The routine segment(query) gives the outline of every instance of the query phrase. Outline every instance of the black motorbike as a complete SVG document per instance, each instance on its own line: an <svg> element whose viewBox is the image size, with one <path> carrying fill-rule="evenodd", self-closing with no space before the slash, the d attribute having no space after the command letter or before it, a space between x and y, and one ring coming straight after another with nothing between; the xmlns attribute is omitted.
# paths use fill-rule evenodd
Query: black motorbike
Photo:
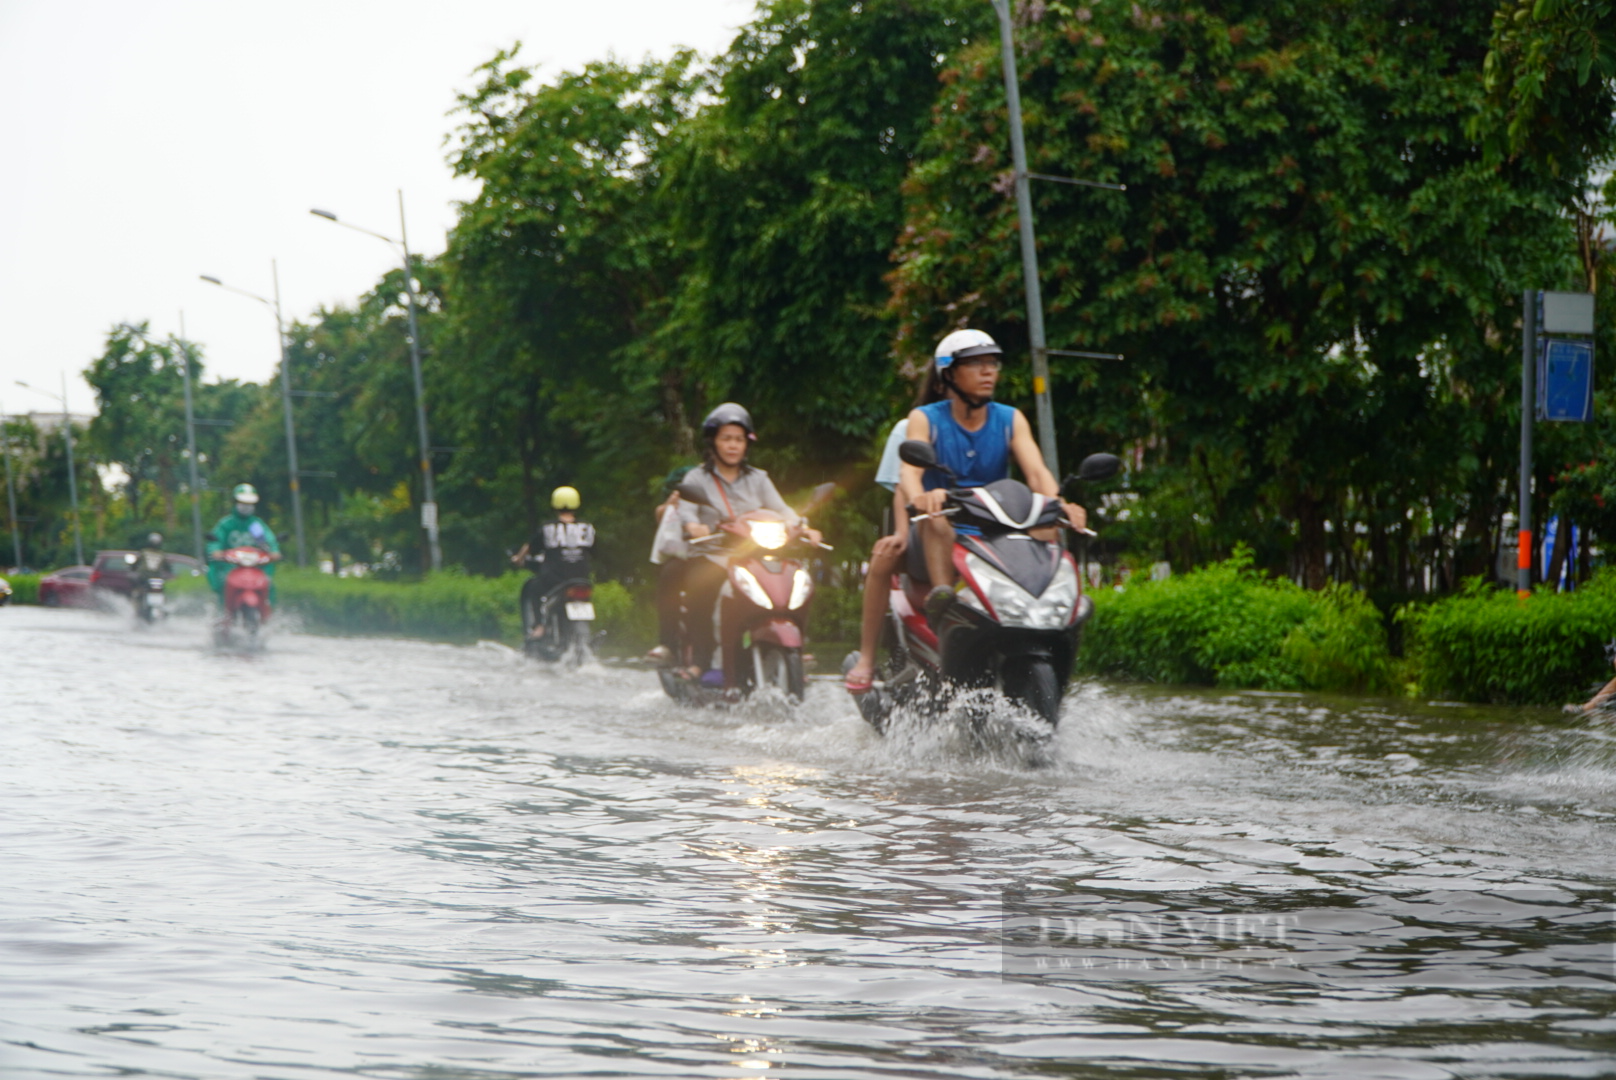
<svg viewBox="0 0 1616 1080"><path fill-rule="evenodd" d="M530 658L552 663L562 662L579 663L587 658L593 638L592 629L595 613L592 597L592 583L586 575L558 579L544 589L536 569L543 564L530 557L528 566L536 572L523 586L520 603L524 651ZM534 627L545 628L540 636L533 636Z"/></svg>
<svg viewBox="0 0 1616 1080"><path fill-rule="evenodd" d="M1066 548L1030 536L1032 530L1066 523L1059 499L1036 494L1018 481L1007 479L979 487L949 489L942 514L979 528L980 536L956 535L952 560L959 573L953 597L930 620L923 611L931 585L894 574L889 605L889 658L872 689L856 697L862 714L879 732L884 730L895 708L946 707L957 689L993 689L1038 717L1053 731L1078 651L1082 628L1092 613L1092 601L1083 594L1078 566ZM1115 476L1122 462L1112 454L1094 454L1082 461L1077 478L1093 481ZM910 439L899 447L902 461L924 469L940 468L931 443ZM845 662L848 669L857 661L856 652Z"/></svg>
<svg viewBox="0 0 1616 1080"><path fill-rule="evenodd" d="M167 614L166 603L166 579L159 575L153 574L138 581L134 598L137 617L146 624L154 624Z"/></svg>

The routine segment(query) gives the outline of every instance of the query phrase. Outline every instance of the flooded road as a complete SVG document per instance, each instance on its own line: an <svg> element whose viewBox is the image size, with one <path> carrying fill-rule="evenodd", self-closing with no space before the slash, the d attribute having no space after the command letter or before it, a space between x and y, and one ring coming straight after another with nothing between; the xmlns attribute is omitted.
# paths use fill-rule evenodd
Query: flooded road
<svg viewBox="0 0 1616 1080"><path fill-rule="evenodd" d="M16 607L0 613L0 1076L504 1078L546 1076L854 1077L1017 1076L1595 1077L1616 1074L1611 896L1616 882L1616 728L1564 723L1552 712L1084 685L1071 696L1050 760L1036 769L950 729L911 725L880 741L833 685L815 684L804 707L702 713L672 707L647 671L597 665L563 677L505 649L279 634L259 657L211 653L194 621L136 633L120 618ZM1056 962L1111 949L1135 956L1283 954L1302 966L1101 971ZM1005 975L1011 907L1066 930L1023 940L1026 964Z"/></svg>

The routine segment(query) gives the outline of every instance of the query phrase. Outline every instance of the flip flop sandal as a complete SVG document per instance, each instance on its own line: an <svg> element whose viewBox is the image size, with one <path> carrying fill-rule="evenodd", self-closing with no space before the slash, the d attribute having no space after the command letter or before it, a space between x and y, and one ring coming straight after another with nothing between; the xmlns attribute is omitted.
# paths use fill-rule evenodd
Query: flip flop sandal
<svg viewBox="0 0 1616 1080"><path fill-rule="evenodd" d="M855 679L850 675L844 678L844 687L848 693L858 696L868 692L873 689L874 677L873 671L870 676L863 679Z"/></svg>

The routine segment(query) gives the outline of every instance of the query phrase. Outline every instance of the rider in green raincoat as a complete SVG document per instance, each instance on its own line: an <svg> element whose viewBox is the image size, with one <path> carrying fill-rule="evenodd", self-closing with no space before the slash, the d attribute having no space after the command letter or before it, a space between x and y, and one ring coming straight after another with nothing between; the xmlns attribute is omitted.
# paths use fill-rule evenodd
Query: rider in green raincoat
<svg viewBox="0 0 1616 1080"><path fill-rule="evenodd" d="M262 519L256 516L255 510L259 497L252 485L243 483L233 490L234 510L214 526L207 548L209 557L208 572L210 585L218 596L223 597L225 578L233 567L231 563L215 560L213 556L222 551L239 547L256 547L274 554L280 551L275 534ZM261 568L269 575L271 583L269 601L273 605L277 602L274 581L276 562L270 562Z"/></svg>

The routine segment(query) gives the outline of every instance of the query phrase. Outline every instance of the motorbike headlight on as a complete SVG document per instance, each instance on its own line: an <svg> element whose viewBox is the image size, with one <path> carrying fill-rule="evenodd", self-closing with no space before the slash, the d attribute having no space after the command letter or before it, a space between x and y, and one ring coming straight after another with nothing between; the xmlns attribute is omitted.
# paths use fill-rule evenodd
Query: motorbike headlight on
<svg viewBox="0 0 1616 1080"><path fill-rule="evenodd" d="M1054 577L1041 596L1034 597L1006 575L978 556L967 552L966 564L972 576L981 588L1002 626L1040 630L1064 629L1069 623L1078 597L1078 580L1071 564L1063 558ZM973 590L967 587L957 593L961 602L986 614L987 609Z"/></svg>
<svg viewBox="0 0 1616 1080"><path fill-rule="evenodd" d="M759 607L766 609L773 609L773 603L762 586L751 572L744 568L736 568L733 572L733 579L746 597Z"/></svg>
<svg viewBox="0 0 1616 1080"><path fill-rule="evenodd" d="M812 582L809 574L805 569L797 568L793 577L793 584L788 604L789 610L796 610L805 604L811 595L812 591Z"/></svg>
<svg viewBox="0 0 1616 1080"><path fill-rule="evenodd" d="M784 522L770 521L754 521L749 523L749 530L752 541L762 548L772 550L781 548L787 543L788 531Z"/></svg>

